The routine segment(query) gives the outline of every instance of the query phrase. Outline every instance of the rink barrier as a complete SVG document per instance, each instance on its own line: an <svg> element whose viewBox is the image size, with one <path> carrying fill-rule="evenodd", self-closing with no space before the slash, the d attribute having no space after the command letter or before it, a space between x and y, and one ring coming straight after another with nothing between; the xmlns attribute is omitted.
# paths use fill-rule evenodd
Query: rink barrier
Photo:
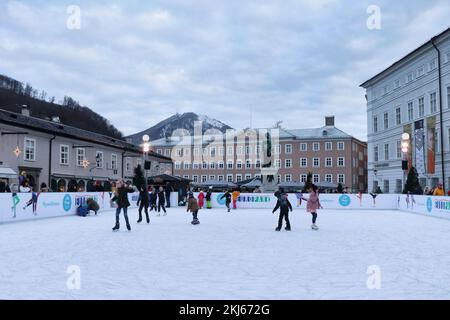
<svg viewBox="0 0 450 320"><path fill-rule="evenodd" d="M0 193L0 223L75 215L78 206L85 203L88 198L94 198L100 206L100 211L108 211L115 210L115 204L109 203L113 193L107 192L98 192L96 193L19 193L15 194L5 193ZM450 219L450 197L428 196L412 196L393 194L379 194L375 198L369 194L320 194L321 205L326 209L358 210L397 210L441 218ZM244 209L273 209L277 203L274 194L255 194L241 194L237 201L237 207ZM299 202L296 194L289 194L289 198L294 210L306 210L306 201ZM223 193L212 193L212 208L225 208L225 199L221 199ZM137 208L138 193L129 194L130 208ZM171 203L174 208L178 203L178 193L171 193ZM196 198L199 193L195 193ZM303 195L307 198L308 194Z"/></svg>
<svg viewBox="0 0 450 320"><path fill-rule="evenodd" d="M114 193L108 192L90 192L85 193L0 193L0 223L31 220L46 218L76 215L76 211L79 205L85 204L87 199L92 198L99 204L99 211L112 211L116 209L115 203L111 204L111 199ZM131 205L130 208L137 208L137 204L139 193L132 193L127 196ZM171 193L171 206L178 206L178 193Z"/></svg>

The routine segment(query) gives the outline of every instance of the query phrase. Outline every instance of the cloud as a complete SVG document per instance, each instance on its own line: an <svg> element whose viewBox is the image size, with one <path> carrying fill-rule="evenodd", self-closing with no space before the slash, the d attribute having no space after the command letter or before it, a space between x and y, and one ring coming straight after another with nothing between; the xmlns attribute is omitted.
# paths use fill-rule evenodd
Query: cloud
<svg viewBox="0 0 450 320"><path fill-rule="evenodd" d="M54 1L2 1L0 7L0 72L32 84L59 99L68 94L111 120L113 124L127 134L138 132L175 113L191 111L216 118L236 128L249 126L251 109L255 126L270 126L277 120L283 120L286 128L321 127L324 115L335 114L337 126L361 139L366 139L366 110L364 92L358 85L443 29L450 11L448 2L417 0L403 4L380 0L383 27L379 32L366 29L367 7L373 1L297 0L275 1L214 1L156 0L149 3L133 0L124 2L80 0L82 30L67 30L66 25L68 3Z"/></svg>

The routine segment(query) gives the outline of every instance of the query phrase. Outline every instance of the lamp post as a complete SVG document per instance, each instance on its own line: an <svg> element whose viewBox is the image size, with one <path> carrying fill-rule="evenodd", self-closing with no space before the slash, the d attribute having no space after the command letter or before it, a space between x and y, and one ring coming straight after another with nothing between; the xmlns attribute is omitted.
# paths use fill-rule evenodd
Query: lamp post
<svg viewBox="0 0 450 320"><path fill-rule="evenodd" d="M401 149L403 156L402 164L403 176L403 187L405 187L405 186L406 180L405 182L407 172L409 168L408 161L409 146L410 144L410 135L407 133L403 133L402 136Z"/></svg>
<svg viewBox="0 0 450 320"><path fill-rule="evenodd" d="M149 144L150 139L149 135L146 134L142 137L143 141L143 158L144 170L144 174L146 182L147 184L147 171L145 168L146 155L149 153L150 149L150 142Z"/></svg>

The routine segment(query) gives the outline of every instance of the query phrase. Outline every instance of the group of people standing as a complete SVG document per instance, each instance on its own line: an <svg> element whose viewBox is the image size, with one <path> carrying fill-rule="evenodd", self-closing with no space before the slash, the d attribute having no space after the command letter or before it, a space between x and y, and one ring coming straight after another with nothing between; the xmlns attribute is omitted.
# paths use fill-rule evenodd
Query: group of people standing
<svg viewBox="0 0 450 320"><path fill-rule="evenodd" d="M120 229L120 214L122 210L127 228L131 232L131 227L127 212L130 205L128 194L138 191L139 195L137 203L139 216L137 223L141 223L143 220L142 211L144 211L146 218L146 222L150 224L149 209L152 211L158 212L157 216L161 216L161 209L164 213L164 217L167 215L166 204L167 198L166 200L167 191L162 187L159 188L142 186L136 189L126 184L120 179L116 184L114 195L111 199L111 202L115 202L117 206L116 213L116 223L112 231L116 231ZM168 202L168 207L170 206L170 202ZM170 198L170 191L169 196Z"/></svg>

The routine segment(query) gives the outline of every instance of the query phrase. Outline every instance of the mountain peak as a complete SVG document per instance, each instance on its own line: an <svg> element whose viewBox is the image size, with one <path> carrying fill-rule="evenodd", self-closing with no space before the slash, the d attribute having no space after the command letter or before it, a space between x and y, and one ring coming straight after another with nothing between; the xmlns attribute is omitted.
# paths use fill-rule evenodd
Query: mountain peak
<svg viewBox="0 0 450 320"><path fill-rule="evenodd" d="M157 124L143 131L127 137L129 139L135 144L141 144L142 136L146 134L150 136L150 140L152 141L164 138L170 137L175 130L180 129L187 130L190 134L194 135L194 125L196 121L201 121L202 123L203 132L212 129L216 129L224 133L228 129L232 129L231 127L217 120L206 115L199 115L193 112L188 112L181 114L178 113L163 120Z"/></svg>

